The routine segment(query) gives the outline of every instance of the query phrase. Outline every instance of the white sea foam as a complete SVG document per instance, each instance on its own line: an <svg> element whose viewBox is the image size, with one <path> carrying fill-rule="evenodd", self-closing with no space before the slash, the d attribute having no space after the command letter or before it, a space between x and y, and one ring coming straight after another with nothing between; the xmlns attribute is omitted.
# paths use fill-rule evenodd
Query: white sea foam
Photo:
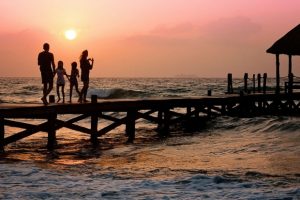
<svg viewBox="0 0 300 200"><path fill-rule="evenodd" d="M283 177L279 178L267 178L258 180L244 179L244 177L239 177L230 175L214 176L203 174L196 174L183 177L169 178L162 180L138 178L124 175L122 177L115 174L84 173L84 168L80 174L73 174L68 171L61 171L53 169L45 169L26 163L1 164L0 169L1 175L0 199L291 199L300 197L300 188L295 184ZM101 169L93 169L97 172Z"/></svg>

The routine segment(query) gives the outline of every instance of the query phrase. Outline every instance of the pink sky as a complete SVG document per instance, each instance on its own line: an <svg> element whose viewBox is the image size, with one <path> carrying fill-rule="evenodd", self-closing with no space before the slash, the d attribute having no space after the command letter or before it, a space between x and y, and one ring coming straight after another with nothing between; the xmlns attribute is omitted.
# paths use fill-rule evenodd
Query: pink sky
<svg viewBox="0 0 300 200"><path fill-rule="evenodd" d="M0 77L7 76L19 77L30 76L39 77L40 73L37 64L37 54L41 51L43 42L49 42L56 61L60 60L64 61L66 70L70 73L70 63L77 60L84 49L88 49L91 55L95 60L95 67L90 74L95 77L172 77L178 75L195 75L199 77L225 77L229 71L235 76L242 76L245 71L250 74L267 72L273 77L275 72L274 56L265 52L274 42L300 22L300 1L296 0L165 0L57 0L46 1L26 0L0 0L0 6L1 10L0 15L1 20L0 33ZM78 33L78 37L72 41L67 40L62 33L69 28L75 29ZM282 76L287 75L287 56L281 55ZM294 57L294 73L300 77L300 61L299 57Z"/></svg>

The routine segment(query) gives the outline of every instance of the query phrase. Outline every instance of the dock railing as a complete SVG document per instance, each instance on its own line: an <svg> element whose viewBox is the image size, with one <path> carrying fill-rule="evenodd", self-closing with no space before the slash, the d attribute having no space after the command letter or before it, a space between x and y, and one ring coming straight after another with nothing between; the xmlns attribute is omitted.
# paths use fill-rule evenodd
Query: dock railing
<svg viewBox="0 0 300 200"><path fill-rule="evenodd" d="M265 94L267 90L267 73L263 73L263 77L259 72L256 76L256 74L253 74L252 79L250 78L249 77L248 73L245 73L243 79L239 79L234 81L231 73L228 73L227 78L227 94L242 93L240 92L249 93L263 93ZM252 81L252 86L250 86L250 85Z"/></svg>

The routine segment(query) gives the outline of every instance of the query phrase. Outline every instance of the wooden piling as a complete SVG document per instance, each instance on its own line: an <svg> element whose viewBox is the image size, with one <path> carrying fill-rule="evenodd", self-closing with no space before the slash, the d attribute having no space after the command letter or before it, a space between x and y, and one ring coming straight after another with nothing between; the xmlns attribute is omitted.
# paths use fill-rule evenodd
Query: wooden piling
<svg viewBox="0 0 300 200"><path fill-rule="evenodd" d="M210 96L212 95L212 90L209 89L207 92L207 95Z"/></svg>
<svg viewBox="0 0 300 200"><path fill-rule="evenodd" d="M255 85L256 79L255 81L256 78L254 73L253 76L253 80L252 78L253 84L253 89L252 90L254 94L256 91L256 83Z"/></svg>
<svg viewBox="0 0 300 200"><path fill-rule="evenodd" d="M93 145L93 146L97 146L98 144L97 133L98 135L98 114L99 113L95 112L91 114L91 134L90 138L91 142ZM97 95L92 95L91 98L91 102L92 104L96 104L97 102Z"/></svg>
<svg viewBox="0 0 300 200"><path fill-rule="evenodd" d="M247 116L249 112L249 107L246 96L245 97L244 91L240 91L240 97L239 112L239 116L242 117Z"/></svg>
<svg viewBox="0 0 300 200"><path fill-rule="evenodd" d="M293 73L289 73L288 80L288 92L289 94L293 93L293 85L294 79L293 81L294 77Z"/></svg>
<svg viewBox="0 0 300 200"><path fill-rule="evenodd" d="M261 75L259 72L257 75L257 88L258 92L261 92Z"/></svg>
<svg viewBox="0 0 300 200"><path fill-rule="evenodd" d="M228 94L232 94L233 93L233 89L232 80L233 82L232 78L232 74L230 73L229 72L227 78L228 82L227 87L227 92Z"/></svg>
<svg viewBox="0 0 300 200"><path fill-rule="evenodd" d="M53 95L49 95L49 103L55 103L55 96Z"/></svg>
<svg viewBox="0 0 300 200"><path fill-rule="evenodd" d="M160 131L162 127L163 121L163 114L162 110L159 110L157 116L158 122L157 126L157 130Z"/></svg>
<svg viewBox="0 0 300 200"><path fill-rule="evenodd" d="M190 116L191 112L191 107L189 106L186 108L187 116Z"/></svg>
<svg viewBox="0 0 300 200"><path fill-rule="evenodd" d="M248 73L245 73L244 76L244 91L247 92L248 90Z"/></svg>
<svg viewBox="0 0 300 200"><path fill-rule="evenodd" d="M48 118L47 126L48 134L48 138L47 149L50 151L54 150L54 146L55 147L57 143L56 138L56 132L55 123L57 116L57 114L55 113L51 114L50 114Z"/></svg>
<svg viewBox="0 0 300 200"><path fill-rule="evenodd" d="M130 110L128 111L127 112L126 129L126 134L128 137L128 138L127 142L132 143L134 141L135 137L135 123L137 112L136 110Z"/></svg>
<svg viewBox="0 0 300 200"><path fill-rule="evenodd" d="M226 111L226 106L227 105L223 104L221 106L221 114L225 115Z"/></svg>
<svg viewBox="0 0 300 200"><path fill-rule="evenodd" d="M4 143L5 131L4 118L2 117L0 117L0 153L3 153L4 151Z"/></svg>
<svg viewBox="0 0 300 200"><path fill-rule="evenodd" d="M263 93L266 94L266 90L267 80L267 73L264 73L263 76Z"/></svg>
<svg viewBox="0 0 300 200"><path fill-rule="evenodd" d="M278 94L280 93L280 67L279 54L276 54L276 89L275 93Z"/></svg>
<svg viewBox="0 0 300 200"><path fill-rule="evenodd" d="M170 114L170 110L169 109L165 109L163 112L163 135L165 136L169 135L170 121L170 116L171 118Z"/></svg>
<svg viewBox="0 0 300 200"><path fill-rule="evenodd" d="M194 115L195 118L199 118L200 116L199 117L200 111L200 107L199 106L195 106L195 110Z"/></svg>

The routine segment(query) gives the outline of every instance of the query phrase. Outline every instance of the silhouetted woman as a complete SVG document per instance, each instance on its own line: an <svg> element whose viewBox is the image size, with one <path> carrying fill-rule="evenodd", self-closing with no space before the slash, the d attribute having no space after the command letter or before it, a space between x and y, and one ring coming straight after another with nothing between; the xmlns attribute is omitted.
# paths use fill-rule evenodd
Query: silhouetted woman
<svg viewBox="0 0 300 200"><path fill-rule="evenodd" d="M80 93L80 96L78 101L82 103L83 102L87 102L87 100L86 98L89 85L89 73L92 68L93 68L94 61L93 57L92 59L88 58L88 51L86 50L84 50L80 58L81 77L81 79L83 83L83 87Z"/></svg>

